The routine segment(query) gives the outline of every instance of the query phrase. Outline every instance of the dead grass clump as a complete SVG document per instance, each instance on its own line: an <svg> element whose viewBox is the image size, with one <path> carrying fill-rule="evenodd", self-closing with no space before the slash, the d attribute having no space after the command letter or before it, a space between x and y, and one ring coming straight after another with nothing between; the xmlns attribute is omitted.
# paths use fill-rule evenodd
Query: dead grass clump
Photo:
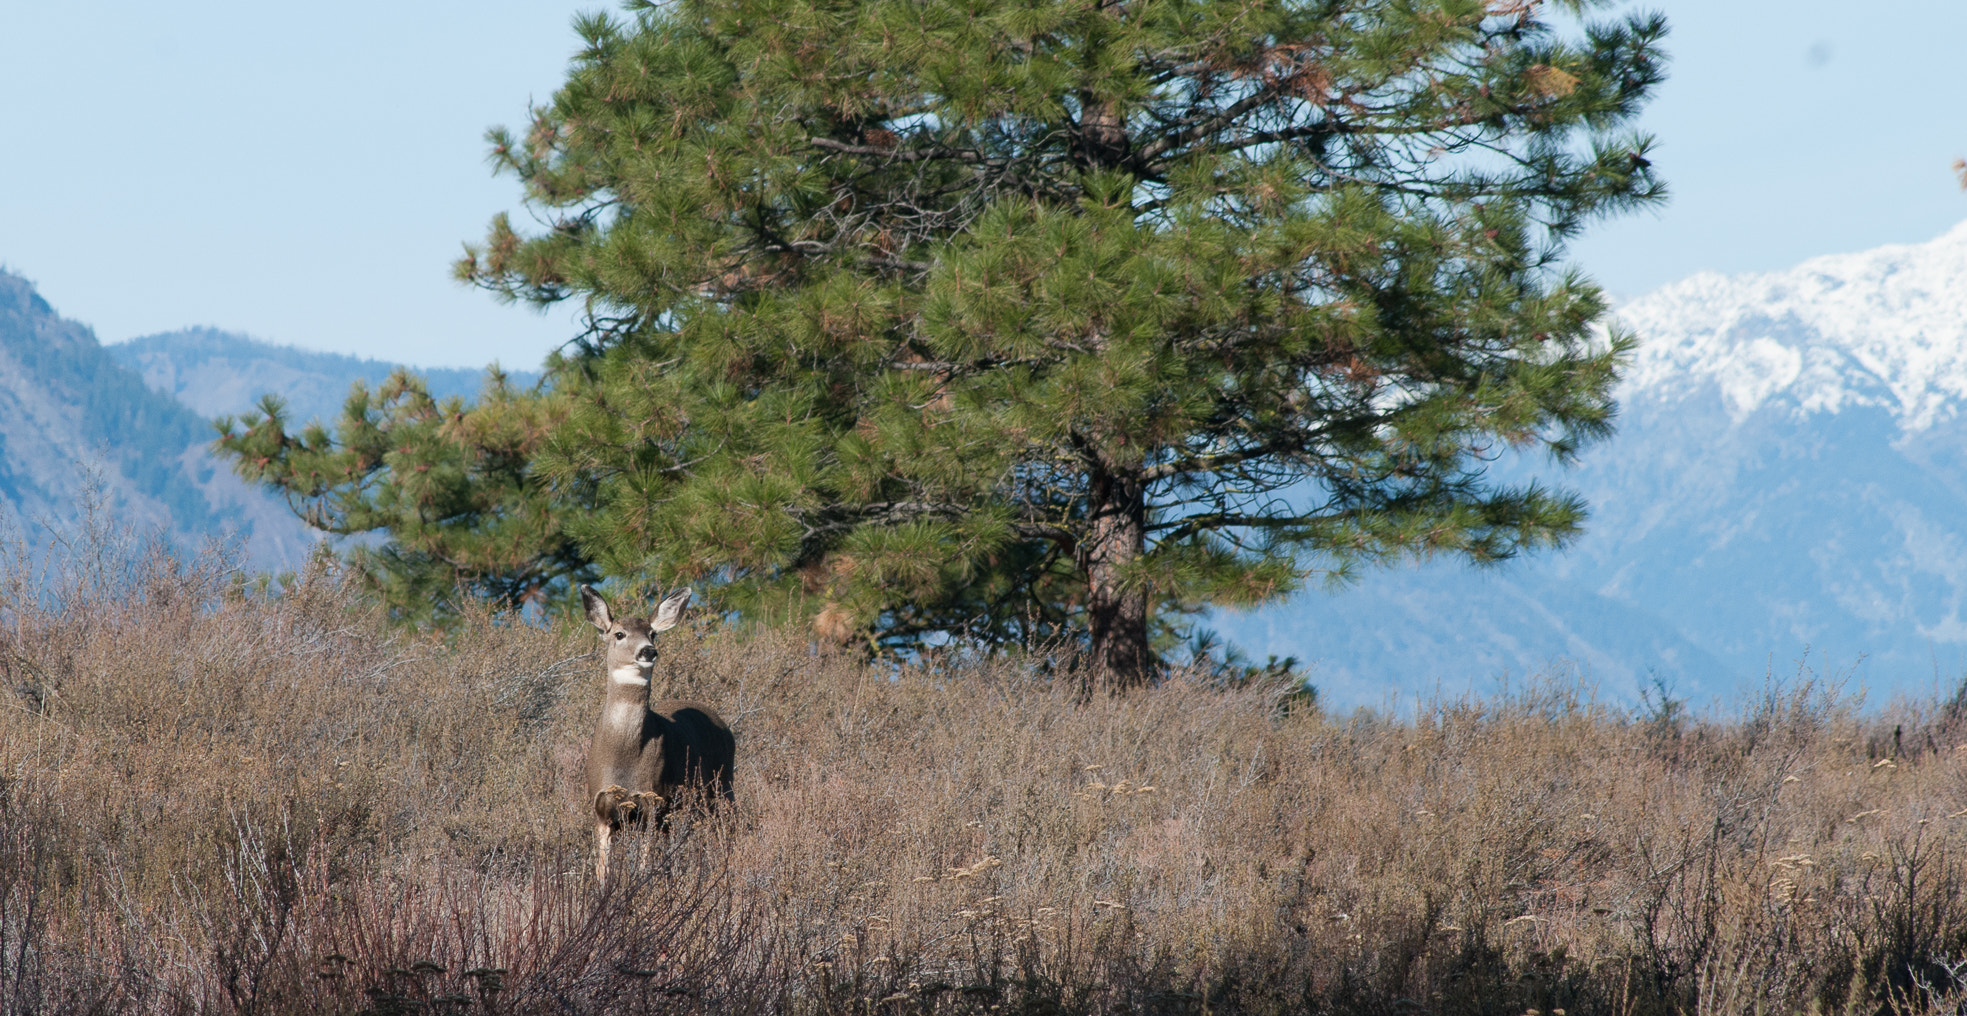
<svg viewBox="0 0 1967 1016"><path fill-rule="evenodd" d="M1226 688L1178 676L1148 691L1081 702L1072 677L1045 678L1011 660L965 660L920 667L867 666L787 632L671 632L660 692L715 702L740 735L736 804L679 831L605 891L593 885L579 769L603 680L586 635L480 610L439 634L394 630L321 569L294 578L273 595L234 586L222 559L181 560L151 549L42 594L15 582L0 617L0 1012L190 1012L1283 1013L1960 1011L1967 947L1967 745L1953 704L1903 704L1867 713L1805 681L1723 717L1613 709L1552 682L1494 701L1440 701L1407 718L1323 715L1264 687Z"/></svg>

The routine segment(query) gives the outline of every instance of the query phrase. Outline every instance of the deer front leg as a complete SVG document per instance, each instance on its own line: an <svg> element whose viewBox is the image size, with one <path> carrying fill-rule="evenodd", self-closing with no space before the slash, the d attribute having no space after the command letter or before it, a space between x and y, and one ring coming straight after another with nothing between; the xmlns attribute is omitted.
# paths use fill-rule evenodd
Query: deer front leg
<svg viewBox="0 0 1967 1016"><path fill-rule="evenodd" d="M651 790L632 794L631 802L636 814L641 815L645 821L658 821L667 814L669 803L659 792Z"/></svg>
<svg viewBox="0 0 1967 1016"><path fill-rule="evenodd" d="M668 803L657 791L643 791L633 795L631 805L642 818L644 825L641 835L641 869L647 871L650 864L652 843L659 831L667 831L664 825Z"/></svg>
<svg viewBox="0 0 1967 1016"><path fill-rule="evenodd" d="M593 804L596 820L618 828L633 820L639 808L639 795L633 795L623 786L612 784L597 792Z"/></svg>
<svg viewBox="0 0 1967 1016"><path fill-rule="evenodd" d="M613 831L621 826L626 819L630 818L638 806L625 787L612 784L597 792L592 803L597 833L597 855L596 866L597 880L605 883Z"/></svg>

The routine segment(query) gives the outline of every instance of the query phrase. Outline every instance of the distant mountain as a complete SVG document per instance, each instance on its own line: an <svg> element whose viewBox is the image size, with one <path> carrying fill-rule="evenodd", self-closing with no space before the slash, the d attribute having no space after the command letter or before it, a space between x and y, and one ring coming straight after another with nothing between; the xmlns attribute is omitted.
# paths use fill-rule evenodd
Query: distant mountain
<svg viewBox="0 0 1967 1016"><path fill-rule="evenodd" d="M30 539L47 535L40 521L64 526L75 522L85 477L91 468L101 476L110 509L136 529L161 528L185 547L227 532L245 539L250 566L275 570L299 564L316 538L279 498L241 481L208 451L214 417L251 410L266 392L285 398L292 423L336 420L351 385L359 379L379 385L397 365L343 355L302 351L206 327L166 333L105 347L85 325L61 318L22 277L0 270L0 501ZM418 370L435 396L476 396L486 377L480 369ZM515 385L532 385L539 375L511 371Z"/></svg>
<svg viewBox="0 0 1967 1016"><path fill-rule="evenodd" d="M143 337L106 347L111 358L140 374L151 389L173 396L207 419L254 409L263 393L276 393L286 400L291 425L299 425L315 419L331 425L339 416L352 384L359 379L379 386L399 365L341 354L315 352L277 345L212 328L195 328ZM435 397L462 396L468 400L478 395L486 378L484 369L416 368ZM537 373L511 370L512 383L522 388L538 381Z"/></svg>
<svg viewBox="0 0 1967 1016"><path fill-rule="evenodd" d="M1815 259L1783 272L1689 278L1625 305L1617 314L1644 342L1622 391L1621 431L1566 473L1534 463L1502 463L1507 476L1541 475L1581 491L1594 508L1589 533L1572 548L1481 572L1445 562L1376 573L1340 593L1313 590L1260 612L1219 614L1215 626L1251 654L1298 655L1332 704L1384 704L1416 694L1482 689L1554 669L1593 681L1610 697L1627 698L1654 681L1697 701L1796 672L1796 660L1879 693L1950 690L1967 670L1967 222L1932 242ZM296 561L310 537L280 502L242 485L204 452L211 416L248 409L267 390L288 398L294 420L332 419L355 378L382 379L392 365L278 347L205 328L150 337L104 350L85 327L59 318L23 279L0 272L0 497L26 518L72 514L83 461L98 465L123 516L191 538L230 524L250 535L256 562ZM474 394L483 378L476 371L425 371L436 394Z"/></svg>
<svg viewBox="0 0 1967 1016"><path fill-rule="evenodd" d="M99 476L106 508L134 531L161 529L186 546L222 532L245 538L250 560L268 567L301 560L311 539L283 504L238 480L205 452L212 435L208 421L168 396L155 393L105 351L88 327L60 317L23 277L0 270L0 498L12 520L31 541L46 537L41 522L62 526L74 523L89 474Z"/></svg>
<svg viewBox="0 0 1967 1016"><path fill-rule="evenodd" d="M1700 274L1633 301L1617 314L1644 342L1623 390L1620 432L1569 473L1512 465L1580 490L1594 507L1590 533L1570 550L1481 572L1443 562L1377 574L1340 593L1309 592L1267 610L1219 616L1219 630L1256 654L1292 654L1313 663L1313 679L1334 702L1373 704L1392 694L1489 687L1557 666L1582 671L1617 698L1656 680L1697 699L1794 673L1806 653L1813 670L1883 693L1953 688L1967 669L1967 272L1967 222L1932 242L1814 259L1789 270L1736 276Z"/></svg>

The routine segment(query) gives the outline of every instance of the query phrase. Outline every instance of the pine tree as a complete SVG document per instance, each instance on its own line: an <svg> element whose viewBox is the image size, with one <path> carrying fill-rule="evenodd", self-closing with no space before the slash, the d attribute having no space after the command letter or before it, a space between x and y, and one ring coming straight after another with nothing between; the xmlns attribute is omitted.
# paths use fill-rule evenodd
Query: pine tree
<svg viewBox="0 0 1967 1016"><path fill-rule="evenodd" d="M1086 647L1091 672L1118 686L1146 680L1188 613L1279 598L1308 576L1418 553L1493 562L1576 535L1585 505L1564 490L1496 483L1486 468L1503 450L1545 450L1563 462L1609 429L1628 338L1594 329L1603 298L1566 260L1566 241L1595 219L1660 198L1643 137L1626 129L1663 72L1658 15L1596 21L1583 6L1513 0L680 0L576 21L585 49L523 136L492 132L494 159L519 179L546 228L524 235L501 216L457 274L517 302L582 301L587 329L551 360L536 394L495 393L415 432L355 404L336 435L286 436L272 415L229 426L220 443L251 476L337 509L319 521L342 530L386 529L392 556L370 560L385 587L551 590L591 571L642 586L708 581L720 605L758 618L806 618L822 636L890 647L953 636L988 643L1068 635ZM398 461L375 439L403 429Z"/></svg>
<svg viewBox="0 0 1967 1016"><path fill-rule="evenodd" d="M282 399L266 395L257 413L218 419L218 450L232 457L238 474L281 491L299 517L317 529L336 534L386 534L387 540L355 540L347 550L356 571L405 620L424 621L452 614L463 595L515 605L536 602L572 583L599 580L595 568L562 527L561 518L582 509L578 491L563 495L535 481L531 463L557 419L555 399L517 391L503 373L491 370L479 401L468 408L461 399L434 400L419 377L400 369L374 391L358 381L332 434L317 422L289 435Z"/></svg>

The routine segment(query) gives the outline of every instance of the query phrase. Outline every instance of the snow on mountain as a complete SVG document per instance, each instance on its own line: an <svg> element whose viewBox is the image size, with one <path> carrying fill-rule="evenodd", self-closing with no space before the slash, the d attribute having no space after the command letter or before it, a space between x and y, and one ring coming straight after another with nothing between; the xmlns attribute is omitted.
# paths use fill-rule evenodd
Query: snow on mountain
<svg viewBox="0 0 1967 1016"><path fill-rule="evenodd" d="M1336 704L1375 704L1390 694L1486 688L1541 671L1576 674L1619 699L1657 682L1695 699L1719 697L1805 669L1883 694L1951 689L1967 670L1967 384L1967 222L1929 242L1812 259L1787 270L1731 276L1700 274L1626 303L1615 316L1642 341L1622 391L1618 436L1587 451L1574 471L1527 464L1521 470L1582 492L1593 509L1589 532L1570 549L1480 572L1448 561L1395 569L1335 594L1315 590L1258 612L1219 614L1218 628L1254 654L1294 655L1310 663L1313 679Z"/></svg>
<svg viewBox="0 0 1967 1016"><path fill-rule="evenodd" d="M1956 414L1967 395L1967 221L1931 242L1814 258L1788 270L1732 276L1703 272L1619 307L1617 317L1645 340L1627 383L1628 397L1693 398L1705 383L1717 385L1724 403L1737 422L1771 401L1804 413L1835 412L1850 406L1887 407L1905 431L1922 431Z"/></svg>

